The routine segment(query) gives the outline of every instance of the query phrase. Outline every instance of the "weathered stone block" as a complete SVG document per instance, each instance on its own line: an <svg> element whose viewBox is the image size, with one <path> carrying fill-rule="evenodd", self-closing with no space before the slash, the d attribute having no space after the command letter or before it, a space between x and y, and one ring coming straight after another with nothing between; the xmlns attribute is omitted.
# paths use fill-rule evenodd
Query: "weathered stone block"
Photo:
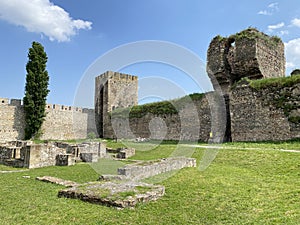
<svg viewBox="0 0 300 225"><path fill-rule="evenodd" d="M80 185L64 190L58 191L58 197L62 197L79 199L85 201L95 204L99 204L109 206L120 208L131 208L135 207L139 203L145 203L151 201L155 201L161 197L165 194L165 190L164 186L131 181L123 182L114 182L111 181L107 182L92 182Z"/></svg>
<svg viewBox="0 0 300 225"><path fill-rule="evenodd" d="M125 167L121 168L118 169L118 175L122 175L127 179L135 180L139 180L153 176L163 173L184 168L185 167L196 167L196 159L192 158L178 157L173 157L175 158L171 158L163 159L159 161L152 161L142 162L135 164L126 165Z"/></svg>

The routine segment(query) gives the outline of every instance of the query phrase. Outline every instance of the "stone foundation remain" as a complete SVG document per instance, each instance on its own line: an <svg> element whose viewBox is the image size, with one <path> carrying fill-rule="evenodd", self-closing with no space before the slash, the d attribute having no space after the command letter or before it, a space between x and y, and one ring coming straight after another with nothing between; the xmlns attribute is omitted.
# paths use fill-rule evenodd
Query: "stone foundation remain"
<svg viewBox="0 0 300 225"><path fill-rule="evenodd" d="M129 182L118 183L120 182L92 182L73 187L68 189L59 191L58 197L62 197L78 199L92 203L120 208L131 208L135 206L139 203L144 203L157 200L165 194L165 190L164 186L159 185L155 185L139 182L127 181Z"/></svg>
<svg viewBox="0 0 300 225"><path fill-rule="evenodd" d="M78 186L79 184L73 181L65 180L59 178L48 176L44 176L42 177L36 177L36 180L43 181L43 182L47 182L60 185L67 187L71 187Z"/></svg>
<svg viewBox="0 0 300 225"><path fill-rule="evenodd" d="M145 161L135 164L126 166L118 170L119 175L101 175L98 182L90 182L82 184L53 177L47 176L35 178L41 181L53 183L65 186L70 188L58 192L58 197L78 199L92 203L119 208L133 208L139 203L144 203L157 200L165 194L165 186L150 184L138 181L138 180L162 173L187 167L196 167L196 159L192 158L179 157L175 158L170 158L159 161Z"/></svg>
<svg viewBox="0 0 300 225"><path fill-rule="evenodd" d="M44 167L49 166L67 166L74 165L76 161L93 162L97 162L99 158L103 158L106 157L106 144L104 143L93 142L78 144L73 144L71 145L67 143L57 142L49 142L42 144L34 144L31 142L24 142L15 141L11 142L7 142L0 146L0 163L6 165L15 167L36 168Z"/></svg>
<svg viewBox="0 0 300 225"><path fill-rule="evenodd" d="M196 159L192 158L178 157L173 157L175 158L171 158L163 159L159 161L150 161L142 162L135 164L126 165L125 167L121 168L118 169L118 175L122 175L125 179L138 180L144 179L150 177L163 173L184 168L185 167L196 167Z"/></svg>

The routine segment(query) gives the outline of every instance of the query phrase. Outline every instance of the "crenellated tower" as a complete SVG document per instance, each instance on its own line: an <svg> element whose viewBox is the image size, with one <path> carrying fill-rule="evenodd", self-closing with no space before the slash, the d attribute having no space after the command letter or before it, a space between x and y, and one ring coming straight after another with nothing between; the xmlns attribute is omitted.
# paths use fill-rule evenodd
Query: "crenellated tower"
<svg viewBox="0 0 300 225"><path fill-rule="evenodd" d="M127 108L132 106L137 105L138 99L138 77L122 73L116 72L108 71L103 74L95 78L95 112L96 120L95 118L99 137L106 137L110 138L114 136L114 132L111 125L111 112L119 108Z"/></svg>

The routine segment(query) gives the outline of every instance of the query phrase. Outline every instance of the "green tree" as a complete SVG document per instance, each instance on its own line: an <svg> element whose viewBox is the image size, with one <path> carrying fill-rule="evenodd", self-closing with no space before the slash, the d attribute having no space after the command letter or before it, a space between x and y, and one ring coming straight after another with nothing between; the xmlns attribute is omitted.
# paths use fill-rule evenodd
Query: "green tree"
<svg viewBox="0 0 300 225"><path fill-rule="evenodd" d="M28 59L29 59L26 65L26 72L27 70L25 89L25 95L23 99L25 114L25 121L26 125L25 130L25 139L38 138L41 134L41 127L44 120L45 116L46 99L49 92L48 88L49 82L49 77L46 68L47 59L48 59L43 46L37 42L33 42L31 48L29 48Z"/></svg>
<svg viewBox="0 0 300 225"><path fill-rule="evenodd" d="M296 69L291 72L291 76L295 75L299 75L300 73L300 69Z"/></svg>

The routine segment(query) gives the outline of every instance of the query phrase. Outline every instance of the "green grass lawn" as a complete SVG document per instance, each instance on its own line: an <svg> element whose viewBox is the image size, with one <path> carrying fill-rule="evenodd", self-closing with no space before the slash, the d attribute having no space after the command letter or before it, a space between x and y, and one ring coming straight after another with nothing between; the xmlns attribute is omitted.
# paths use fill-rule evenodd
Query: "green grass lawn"
<svg viewBox="0 0 300 225"><path fill-rule="evenodd" d="M300 224L300 153L284 152L277 150L285 147L285 144L277 144L275 150L270 150L273 144L264 143L260 144L254 143L238 143L229 145L238 147L242 149L221 149L213 162L206 170L201 172L196 168L186 168L176 173L168 179L161 182L166 188L166 195L158 201L140 205L134 210L127 209L121 210L88 203L73 199L57 198L57 191L63 188L62 186L36 181L34 177L48 175L80 182L96 181L99 175L90 165L83 163L68 167L50 167L30 170L25 172L0 174L0 224ZM156 159L170 156L177 146L170 143L163 144L151 150L143 150L148 148L147 143L141 144L134 159ZM200 162L205 149L196 148L193 156ZM261 150L244 150L245 146L259 148ZM300 143L293 143L290 149L295 149ZM7 170L7 167L0 166L0 170ZM26 175L31 177L27 179L22 177Z"/></svg>
<svg viewBox="0 0 300 225"><path fill-rule="evenodd" d="M16 168L7 166L0 164L0 171L13 171L20 170L24 170L24 168Z"/></svg>

